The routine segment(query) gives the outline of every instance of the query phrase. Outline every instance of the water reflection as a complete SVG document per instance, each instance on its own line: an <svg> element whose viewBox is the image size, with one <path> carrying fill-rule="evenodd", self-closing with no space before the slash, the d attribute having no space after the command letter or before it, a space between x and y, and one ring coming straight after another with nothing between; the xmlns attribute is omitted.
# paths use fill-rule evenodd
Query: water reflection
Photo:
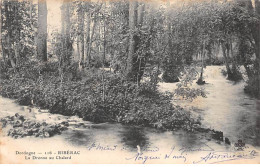
<svg viewBox="0 0 260 167"><path fill-rule="evenodd" d="M72 145L81 146L86 146L90 145L93 141L93 133L90 132L86 130L82 131L83 130L70 130L66 131L61 135L64 136L65 140L72 144Z"/></svg>
<svg viewBox="0 0 260 167"><path fill-rule="evenodd" d="M147 133L145 129L145 128L138 127L126 126L119 124L94 124L88 129L81 129L77 127L77 125L70 127L72 129L70 129L62 134L66 141L70 142L73 145L84 146L88 146L94 143L97 144L103 144L112 146L116 144L122 146L126 148L130 151L136 151L138 145L142 148L147 147L149 144L149 139L146 135Z"/></svg>
<svg viewBox="0 0 260 167"><path fill-rule="evenodd" d="M178 145L184 147L188 147L199 146L203 144L203 143L200 139L201 135L200 137L201 134L190 133L181 131L178 134L174 133L174 135L177 135L178 139L176 140L177 144Z"/></svg>
<svg viewBox="0 0 260 167"><path fill-rule="evenodd" d="M135 127L124 127L124 128L121 132L120 130L120 135L121 141L125 146L131 150L136 150L137 146L138 145L143 148L143 147L147 147L148 143L149 145L149 140L147 136L146 135L147 132L143 129L145 128Z"/></svg>

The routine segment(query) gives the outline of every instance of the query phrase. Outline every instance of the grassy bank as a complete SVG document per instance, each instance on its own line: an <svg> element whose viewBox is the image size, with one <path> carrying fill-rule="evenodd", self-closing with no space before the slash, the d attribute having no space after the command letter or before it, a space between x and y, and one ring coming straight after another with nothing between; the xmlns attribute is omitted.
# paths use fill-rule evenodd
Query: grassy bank
<svg viewBox="0 0 260 167"><path fill-rule="evenodd" d="M43 109L47 109L52 113L56 113L70 116L77 115L85 120L96 122L117 122L125 124L139 125L171 130L179 129L192 130L200 125L200 121L193 117L191 113L179 107L175 106L171 103L172 95L168 93L162 93L158 91L156 84L149 82L142 83L138 86L134 84L125 81L121 75L96 69L90 70L86 72L80 72L76 65L72 65L61 72L59 72L57 63L49 63L42 65L32 61L25 61L26 63L16 69L9 69L1 63L1 81L0 94L4 97L16 99L19 104L24 105L34 105ZM102 75L105 76L102 80Z"/></svg>

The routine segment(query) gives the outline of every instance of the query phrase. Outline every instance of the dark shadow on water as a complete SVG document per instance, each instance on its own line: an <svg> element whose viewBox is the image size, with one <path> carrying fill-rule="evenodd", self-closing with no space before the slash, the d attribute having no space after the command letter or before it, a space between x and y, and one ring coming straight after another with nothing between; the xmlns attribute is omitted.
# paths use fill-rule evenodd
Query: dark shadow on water
<svg viewBox="0 0 260 167"><path fill-rule="evenodd" d="M113 123L102 123L98 124L93 124L92 123L91 128L99 130L106 130L111 128L112 125L113 127Z"/></svg>
<svg viewBox="0 0 260 167"><path fill-rule="evenodd" d="M149 144L149 140L144 129L142 128L137 127L133 127L127 126L129 127L125 127L120 133L122 143L132 151L137 150L137 145L138 145L143 148L144 147L145 147Z"/></svg>
<svg viewBox="0 0 260 167"><path fill-rule="evenodd" d="M256 133L256 139L254 144L258 146L260 146L260 114L258 114L256 121L256 130L257 128ZM259 106L258 110L259 109L260 112L260 106L259 104L258 108Z"/></svg>
<svg viewBox="0 0 260 167"><path fill-rule="evenodd" d="M85 131L72 130L68 130L67 132L63 134L64 137L66 141L67 141L73 145L80 146L87 146L93 142L93 134Z"/></svg>
<svg viewBox="0 0 260 167"><path fill-rule="evenodd" d="M173 135L177 137L176 138L177 145L179 145L183 147L198 147L202 145L203 145L204 142L199 139L202 138L203 138L203 133L198 133L182 131L177 131L179 132L173 132Z"/></svg>
<svg viewBox="0 0 260 167"><path fill-rule="evenodd" d="M240 120L240 125L245 125L241 127L240 128L238 131L239 136L243 138L246 144L252 144L254 146L260 146L260 139L259 141L260 135L260 115L259 113L253 118L247 119L247 116L241 116L239 122ZM237 139L242 139L240 138L239 138Z"/></svg>
<svg viewBox="0 0 260 167"><path fill-rule="evenodd" d="M259 141L260 135L260 101L258 100L254 101L254 98L253 100L247 97L248 98L244 98L239 105L240 106L240 112L237 111L235 116L237 125L236 126L236 136L234 136L236 140L243 139L246 144L250 144L254 146L260 146L260 139Z"/></svg>

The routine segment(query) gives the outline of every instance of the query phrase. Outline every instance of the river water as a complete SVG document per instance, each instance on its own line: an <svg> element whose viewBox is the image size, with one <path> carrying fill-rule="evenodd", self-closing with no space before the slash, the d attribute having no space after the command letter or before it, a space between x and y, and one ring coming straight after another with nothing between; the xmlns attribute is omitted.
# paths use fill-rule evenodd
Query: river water
<svg viewBox="0 0 260 167"><path fill-rule="evenodd" d="M207 93L207 98L198 97L192 101L174 99L174 103L190 109L196 114L201 116L203 126L223 132L225 137L229 138L231 145L228 145L222 142L215 141L202 134L197 134L180 131L173 132L171 131L162 132L155 129L108 123L94 124L76 117L67 117L55 114L50 114L46 112L40 112L35 111L35 114L30 116L38 120L49 122L57 122L66 120L70 122L69 129L61 134L50 138L37 138L29 137L21 139L12 139L6 136L2 137L0 150L2 154L6 154L5 159L17 161L17 156L20 163L40 163L45 161L26 160L23 155L15 155L14 151L35 151L36 147L39 155L49 151L53 154L57 154L57 150L81 150L81 155L73 155L74 162L79 163L154 163L192 163L199 159L205 150L210 151L214 150L223 151L227 151L234 150L234 144L240 139L247 144L247 151L253 149L258 150L260 145L259 139L260 117L260 101L246 95L243 91L244 82L236 83L229 81L221 74L222 66L210 66L205 69L204 77L207 84L202 86L194 85L194 87L202 87ZM13 100L1 97L0 104L0 118L9 115L14 115L14 113L27 114L23 106L16 105ZM170 153L173 148L180 157L183 153L184 148L190 148L189 153L185 153L185 159L181 157L165 160L165 155ZM157 160L144 161L133 158L139 151L148 155L157 156ZM160 83L160 91L174 91L176 84ZM69 160L51 161L47 163L67 163ZM192 151L191 147L198 151Z"/></svg>

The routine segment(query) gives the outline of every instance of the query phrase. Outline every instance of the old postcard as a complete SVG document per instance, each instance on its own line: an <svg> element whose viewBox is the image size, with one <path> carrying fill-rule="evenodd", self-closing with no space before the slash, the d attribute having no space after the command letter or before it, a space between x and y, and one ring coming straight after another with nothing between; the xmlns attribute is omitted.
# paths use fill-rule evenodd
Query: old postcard
<svg viewBox="0 0 260 167"><path fill-rule="evenodd" d="M0 123L0 164L260 164L260 24L260 0L80 0L0 0L0 7Z"/></svg>

